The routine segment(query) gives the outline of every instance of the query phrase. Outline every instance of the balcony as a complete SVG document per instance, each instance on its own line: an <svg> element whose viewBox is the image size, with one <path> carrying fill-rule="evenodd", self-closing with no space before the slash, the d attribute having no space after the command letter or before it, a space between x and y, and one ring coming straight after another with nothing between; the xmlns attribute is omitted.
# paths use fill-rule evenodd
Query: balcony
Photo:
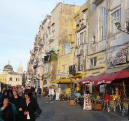
<svg viewBox="0 0 129 121"><path fill-rule="evenodd" d="M97 53L105 50L106 48L106 41L100 41L100 42L93 44L95 43L89 43L88 52L89 55Z"/></svg>
<svg viewBox="0 0 129 121"><path fill-rule="evenodd" d="M38 67L38 63L39 61L38 60L34 60L33 64L33 68L37 68Z"/></svg>
<svg viewBox="0 0 129 121"><path fill-rule="evenodd" d="M50 55L46 55L48 56L44 56L44 63L48 63L50 59Z"/></svg>
<svg viewBox="0 0 129 121"><path fill-rule="evenodd" d="M38 51L39 47L40 46L34 46L34 51Z"/></svg>
<svg viewBox="0 0 129 121"><path fill-rule="evenodd" d="M51 35L50 39L49 40L50 43L54 41L55 39L54 35Z"/></svg>
<svg viewBox="0 0 129 121"><path fill-rule="evenodd" d="M103 2L105 0L94 0L93 4L97 5L96 6Z"/></svg>
<svg viewBox="0 0 129 121"><path fill-rule="evenodd" d="M54 41L54 39L52 38L50 39L49 40L50 43Z"/></svg>
<svg viewBox="0 0 129 121"><path fill-rule="evenodd" d="M43 47L44 43L43 45L43 41L39 41L38 45L39 47Z"/></svg>

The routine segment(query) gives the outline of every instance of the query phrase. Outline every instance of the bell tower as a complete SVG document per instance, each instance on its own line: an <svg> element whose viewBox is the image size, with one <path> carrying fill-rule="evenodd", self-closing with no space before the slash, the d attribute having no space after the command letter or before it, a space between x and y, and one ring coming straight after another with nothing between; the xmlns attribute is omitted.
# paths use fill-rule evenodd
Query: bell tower
<svg viewBox="0 0 129 121"><path fill-rule="evenodd" d="M17 70L18 73L23 73L23 68L22 63L19 63Z"/></svg>

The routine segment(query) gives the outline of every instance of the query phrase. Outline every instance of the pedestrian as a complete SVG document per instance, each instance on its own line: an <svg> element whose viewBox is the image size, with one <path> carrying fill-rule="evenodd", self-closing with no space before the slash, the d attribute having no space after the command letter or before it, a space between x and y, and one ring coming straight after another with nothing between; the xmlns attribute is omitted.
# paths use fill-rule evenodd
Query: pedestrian
<svg viewBox="0 0 129 121"><path fill-rule="evenodd" d="M10 99L12 98L13 94L12 95L12 91L9 87L8 91L8 95Z"/></svg>
<svg viewBox="0 0 129 121"><path fill-rule="evenodd" d="M42 91L42 90L39 86L37 92L39 97L41 97Z"/></svg>
<svg viewBox="0 0 129 121"><path fill-rule="evenodd" d="M6 90L6 87L3 87L1 92L0 93L0 106L2 106L4 94Z"/></svg>
<svg viewBox="0 0 129 121"><path fill-rule="evenodd" d="M129 103L128 105L128 121L129 121Z"/></svg>
<svg viewBox="0 0 129 121"><path fill-rule="evenodd" d="M24 116L24 120L27 121L35 121L36 116L35 118L36 107L37 105L33 98L31 98L32 94L27 90L28 91L25 91L24 97L25 95L24 105L23 103L24 107L23 105Z"/></svg>
<svg viewBox="0 0 129 121"><path fill-rule="evenodd" d="M18 88L17 92L18 90L18 96L22 98L24 98L23 89L22 88Z"/></svg>
<svg viewBox="0 0 129 121"><path fill-rule="evenodd" d="M56 93L56 101L60 100L60 88L57 88Z"/></svg>
<svg viewBox="0 0 129 121"><path fill-rule="evenodd" d="M54 97L54 90L51 86L49 89L49 91L50 101L53 101Z"/></svg>
<svg viewBox="0 0 129 121"><path fill-rule="evenodd" d="M16 117L16 121L23 121L24 117L23 108L23 100L22 102L23 98L18 96L18 94L16 90L14 90L13 93L13 97L11 99L11 103L15 104L18 114Z"/></svg>
<svg viewBox="0 0 129 121"><path fill-rule="evenodd" d="M0 121L15 121L15 118L17 114L17 111L15 105L9 102L9 100L8 96L4 96L3 100L3 104L1 108L0 109Z"/></svg>
<svg viewBox="0 0 129 121"><path fill-rule="evenodd" d="M34 86L33 88L32 86L30 90L32 94L32 96L36 101L37 99L37 95L36 94Z"/></svg>

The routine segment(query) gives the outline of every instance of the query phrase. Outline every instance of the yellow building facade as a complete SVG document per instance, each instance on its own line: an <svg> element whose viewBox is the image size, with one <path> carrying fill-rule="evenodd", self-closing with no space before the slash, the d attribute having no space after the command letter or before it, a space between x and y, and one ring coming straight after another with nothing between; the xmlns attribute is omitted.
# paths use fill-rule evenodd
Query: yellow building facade
<svg viewBox="0 0 129 121"><path fill-rule="evenodd" d="M7 74L0 74L0 82L4 84L7 84L7 80L6 82L7 78Z"/></svg>
<svg viewBox="0 0 129 121"><path fill-rule="evenodd" d="M74 16L80 8L79 6L69 5L65 5L64 3L64 11L63 9L60 21L60 26L59 41L60 39L59 44L58 60L57 75L57 79L62 79L66 78L66 82L64 79L64 83L71 83L71 81L72 80L68 79L70 75L69 74L69 67L73 65L74 53L74 46L75 38L74 40L75 35L74 31L75 31L76 24L73 18L74 18ZM62 82L63 84L63 81Z"/></svg>
<svg viewBox="0 0 129 121"><path fill-rule="evenodd" d="M79 11L75 14L74 18L75 24L76 25L75 28L74 32L75 34L74 52L74 59L73 57L75 68L76 66L76 74L78 77L78 79L84 78L86 75L87 62L86 61L87 57L88 41L88 35L89 23L88 25L90 10L90 4L89 2L91 1L88 1L80 7Z"/></svg>
<svg viewBox="0 0 129 121"><path fill-rule="evenodd" d="M0 74L0 82L3 84L11 86L22 86L22 73L14 72L12 66L8 64L8 65L5 66L3 70L3 72L4 73Z"/></svg>

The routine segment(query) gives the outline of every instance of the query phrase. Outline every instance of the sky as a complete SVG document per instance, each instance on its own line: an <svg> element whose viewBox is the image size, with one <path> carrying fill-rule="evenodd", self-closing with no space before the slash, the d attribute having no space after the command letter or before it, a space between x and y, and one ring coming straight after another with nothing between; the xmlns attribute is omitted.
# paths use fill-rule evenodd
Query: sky
<svg viewBox="0 0 129 121"><path fill-rule="evenodd" d="M20 63L22 63L24 71L26 71L27 67L27 63L29 59L30 55L30 51L33 47L34 39L38 31L39 26L47 14L49 14L56 5L58 2L62 2L63 1L64 3L80 5L84 4L87 1L85 0L0 0L0 72L2 72L4 66L8 64L9 61L12 66L13 66L15 71L16 71L19 64Z"/></svg>

